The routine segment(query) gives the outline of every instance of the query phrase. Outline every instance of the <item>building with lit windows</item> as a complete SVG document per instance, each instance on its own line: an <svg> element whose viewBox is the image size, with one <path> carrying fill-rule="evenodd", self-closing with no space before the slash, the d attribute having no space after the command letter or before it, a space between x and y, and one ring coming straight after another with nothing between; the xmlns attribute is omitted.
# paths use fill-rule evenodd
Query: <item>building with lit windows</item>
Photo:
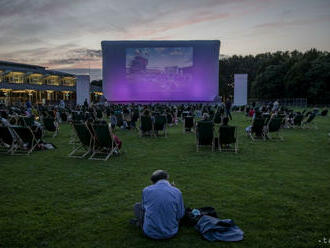
<svg viewBox="0 0 330 248"><path fill-rule="evenodd" d="M67 102L75 103L76 95L76 89L77 79L75 75L52 70L48 70L44 67L35 65L24 64L5 61L0 61L0 100L10 103L21 102L25 102L29 100L33 103L57 103L62 99ZM91 90L92 98L95 99L95 96L102 95L102 89L99 87L92 87Z"/></svg>

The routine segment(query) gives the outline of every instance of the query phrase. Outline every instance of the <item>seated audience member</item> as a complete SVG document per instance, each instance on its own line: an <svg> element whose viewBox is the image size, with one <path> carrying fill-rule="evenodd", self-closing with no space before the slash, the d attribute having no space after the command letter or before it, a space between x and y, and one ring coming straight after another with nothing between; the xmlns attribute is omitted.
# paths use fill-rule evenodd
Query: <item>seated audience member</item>
<svg viewBox="0 0 330 248"><path fill-rule="evenodd" d="M208 113L204 112L206 113L203 113L202 120L203 121L208 121L210 117Z"/></svg>
<svg viewBox="0 0 330 248"><path fill-rule="evenodd" d="M110 122L112 130L115 130L115 128L117 124L117 118L113 110L112 112L111 110L110 115Z"/></svg>
<svg viewBox="0 0 330 248"><path fill-rule="evenodd" d="M131 124L132 116L131 111L127 108L125 107L123 110L124 128L125 127L126 129L130 129L131 128Z"/></svg>
<svg viewBox="0 0 330 248"><path fill-rule="evenodd" d="M255 112L255 109L253 108L252 107L249 111L248 115L249 117L253 117Z"/></svg>
<svg viewBox="0 0 330 248"><path fill-rule="evenodd" d="M132 221L136 224L140 226L147 237L154 239L167 239L171 238L177 234L179 229L179 220L184 216L185 210L181 191L168 182L169 176L167 172L162 170L157 170L152 174L151 179L153 185L144 188L142 195L142 203L136 203L134 207L134 212L137 219Z"/></svg>
<svg viewBox="0 0 330 248"><path fill-rule="evenodd" d="M255 119L257 118L261 118L262 116L261 112L259 111L257 111L253 114L252 121L251 125L250 125L245 129L247 133L250 133L252 131L252 127Z"/></svg>

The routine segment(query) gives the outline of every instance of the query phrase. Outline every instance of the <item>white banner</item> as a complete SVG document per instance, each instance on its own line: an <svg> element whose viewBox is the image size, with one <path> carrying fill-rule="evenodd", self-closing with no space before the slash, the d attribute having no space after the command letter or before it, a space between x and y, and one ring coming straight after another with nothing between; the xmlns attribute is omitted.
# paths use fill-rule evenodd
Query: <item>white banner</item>
<svg viewBox="0 0 330 248"><path fill-rule="evenodd" d="M76 104L78 105L83 105L86 98L89 104L90 102L90 79L89 75L79 75L77 76L76 91Z"/></svg>
<svg viewBox="0 0 330 248"><path fill-rule="evenodd" d="M235 106L239 106L246 105L247 103L247 86L248 74L234 74L234 104Z"/></svg>

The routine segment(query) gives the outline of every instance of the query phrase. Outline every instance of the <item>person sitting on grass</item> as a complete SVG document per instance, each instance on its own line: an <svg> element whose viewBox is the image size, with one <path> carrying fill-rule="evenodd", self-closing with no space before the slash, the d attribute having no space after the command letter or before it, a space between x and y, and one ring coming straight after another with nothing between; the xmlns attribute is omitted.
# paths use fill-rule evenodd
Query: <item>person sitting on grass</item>
<svg viewBox="0 0 330 248"><path fill-rule="evenodd" d="M136 219L131 220L131 224L135 224L141 228L146 236L153 239L168 239L173 237L178 233L179 227L179 220L185 215L185 210L181 191L169 183L169 174L165 171L161 170L157 170L152 174L151 179L153 185L144 188L142 195L142 203L136 203L134 207L134 212Z"/></svg>

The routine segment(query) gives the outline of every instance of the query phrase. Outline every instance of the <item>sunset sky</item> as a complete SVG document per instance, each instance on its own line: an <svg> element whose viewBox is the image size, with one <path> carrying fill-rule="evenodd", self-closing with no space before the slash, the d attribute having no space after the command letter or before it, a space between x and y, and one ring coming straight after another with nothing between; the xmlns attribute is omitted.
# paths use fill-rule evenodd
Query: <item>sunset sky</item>
<svg viewBox="0 0 330 248"><path fill-rule="evenodd" d="M178 40L219 39L221 43L220 53L224 55L239 54L243 55L282 50L292 50L296 49L303 51L313 48L330 51L330 0L324 0L152 0L17 0L0 0L0 60L5 60L42 65L52 68L89 68L101 68L101 40Z"/></svg>

